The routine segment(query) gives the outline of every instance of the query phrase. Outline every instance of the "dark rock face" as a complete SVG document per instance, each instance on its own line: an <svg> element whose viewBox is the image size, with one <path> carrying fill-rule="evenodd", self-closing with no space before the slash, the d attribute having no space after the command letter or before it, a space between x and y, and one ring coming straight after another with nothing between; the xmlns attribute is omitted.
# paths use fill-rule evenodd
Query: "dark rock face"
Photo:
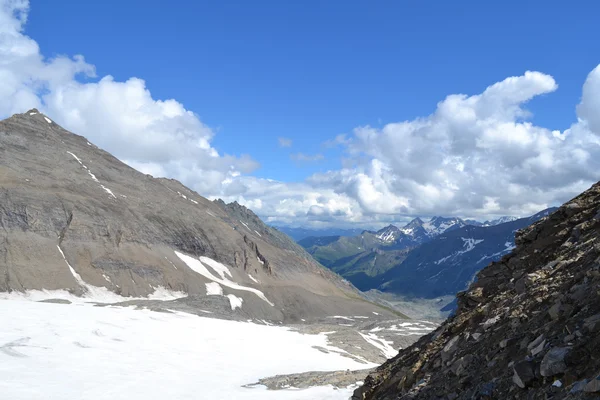
<svg viewBox="0 0 600 400"><path fill-rule="evenodd" d="M571 399L586 398L600 390L598 376L600 364L600 221L594 217L600 212L600 182L547 217L517 233L515 250L481 271L476 282L466 291L459 293L457 313L432 333L424 337L378 368L367 377L363 386L355 391L353 399L527 399Z"/></svg>
<svg viewBox="0 0 600 400"><path fill-rule="evenodd" d="M0 121L0 292L39 290L67 290L76 295L87 292L76 275L86 283L126 297L146 297L159 287L193 296L206 296L209 279L191 269L176 255L175 251L194 257L206 256L228 266L233 283L261 290L274 306L270 305L251 292L224 287L225 294L233 294L243 299L243 306L235 311L239 318L255 317L281 321L329 315L355 315L373 310L384 315L390 313L364 300L353 286L317 263L298 245L281 232L267 226L251 211L236 203L212 202L174 180L153 177L140 173L81 137L65 130L35 110Z"/></svg>

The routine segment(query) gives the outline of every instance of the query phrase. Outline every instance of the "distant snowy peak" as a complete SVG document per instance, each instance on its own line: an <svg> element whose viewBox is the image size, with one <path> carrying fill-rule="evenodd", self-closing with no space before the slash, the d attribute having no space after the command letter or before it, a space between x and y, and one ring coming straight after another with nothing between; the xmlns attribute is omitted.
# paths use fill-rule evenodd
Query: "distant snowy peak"
<svg viewBox="0 0 600 400"><path fill-rule="evenodd" d="M414 236L425 231L423 227L424 223L421 219L417 217L410 222L401 229L399 230L406 235L410 236Z"/></svg>
<svg viewBox="0 0 600 400"><path fill-rule="evenodd" d="M461 219L456 217L452 217L448 218L439 216L435 216L428 222L422 225L427 232L430 236L436 236L445 232L449 230L456 229L468 225Z"/></svg>
<svg viewBox="0 0 600 400"><path fill-rule="evenodd" d="M514 221L518 219L518 217L510 216L503 216L499 218L492 220L488 220L483 223L482 226L493 226L505 223Z"/></svg>
<svg viewBox="0 0 600 400"><path fill-rule="evenodd" d="M397 240L401 233L401 230L397 227L393 225L389 225L376 232L376 237L382 241L387 243L391 243Z"/></svg>

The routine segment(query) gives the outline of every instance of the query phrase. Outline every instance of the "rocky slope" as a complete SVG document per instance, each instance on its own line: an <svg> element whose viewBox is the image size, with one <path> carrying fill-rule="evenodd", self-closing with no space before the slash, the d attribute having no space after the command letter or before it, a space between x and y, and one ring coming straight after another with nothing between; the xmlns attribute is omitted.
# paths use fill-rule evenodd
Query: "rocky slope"
<svg viewBox="0 0 600 400"><path fill-rule="evenodd" d="M556 212L518 233L514 251L480 271L475 282L464 292L459 293L457 313L437 329L381 366L366 379L364 385L355 391L353 399L563 399L598 398L600 390L600 183L559 208Z"/></svg>
<svg viewBox="0 0 600 400"><path fill-rule="evenodd" d="M390 312L366 301L352 285L312 260L305 251L280 232L263 224L254 214L240 205L209 201L174 180L154 178L136 171L82 137L67 131L36 110L0 121L0 290L13 296L37 290L46 297L67 291L72 295L123 301L133 298L183 298L179 302L187 307L228 313L238 318L261 318L278 321L289 321L333 315L379 314L393 316Z"/></svg>

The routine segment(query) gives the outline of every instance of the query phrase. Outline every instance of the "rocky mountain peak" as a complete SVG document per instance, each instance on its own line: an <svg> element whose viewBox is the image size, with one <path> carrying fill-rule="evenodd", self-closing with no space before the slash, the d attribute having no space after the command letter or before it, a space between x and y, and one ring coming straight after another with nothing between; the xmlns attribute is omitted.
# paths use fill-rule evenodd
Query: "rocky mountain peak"
<svg viewBox="0 0 600 400"><path fill-rule="evenodd" d="M401 233L400 229L394 225L390 224L376 232L376 236L381 240L389 243L393 242L398 238Z"/></svg>

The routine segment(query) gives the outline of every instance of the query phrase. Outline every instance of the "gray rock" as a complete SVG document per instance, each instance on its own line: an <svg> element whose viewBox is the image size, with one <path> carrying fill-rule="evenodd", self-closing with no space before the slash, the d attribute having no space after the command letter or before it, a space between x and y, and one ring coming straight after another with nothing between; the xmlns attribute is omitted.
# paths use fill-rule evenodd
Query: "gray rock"
<svg viewBox="0 0 600 400"><path fill-rule="evenodd" d="M193 257L206 256L227 266L231 274L228 278L240 285L260 289L273 307L252 292L230 289L244 301L241 308L226 310L232 318L256 318L279 322L336 315L377 315L391 317L393 313L368 301L347 281L320 265L300 246L284 234L266 225L250 210L240 204L209 200L175 180L152 177L139 172L77 135L65 130L55 123L47 123L42 114L23 113L0 121L0 291L66 290L78 296L89 292L89 286L101 287L120 295L123 299L147 297L160 287L194 296L208 297L205 284L212 279L195 272L178 257L175 251ZM86 284L80 283L70 271L67 262ZM219 305L211 311L222 311Z"/></svg>
<svg viewBox="0 0 600 400"><path fill-rule="evenodd" d="M527 349L531 351L531 350L539 345L539 344L543 342L545 337L544 334L540 334L539 336L527 345Z"/></svg>
<svg viewBox="0 0 600 400"><path fill-rule="evenodd" d="M513 382L518 386L523 389L527 387L535 378L534 364L530 361L524 360L516 363L513 367L514 374L513 375Z"/></svg>
<svg viewBox="0 0 600 400"><path fill-rule="evenodd" d="M546 342L546 340L542 340L542 342L540 342L538 346L535 347L530 350L532 356L536 356L542 352L543 352Z"/></svg>
<svg viewBox="0 0 600 400"><path fill-rule="evenodd" d="M584 322L584 328L589 332L596 332L600 331L600 313L599 313L585 319Z"/></svg>
<svg viewBox="0 0 600 400"><path fill-rule="evenodd" d="M441 353L442 360L444 363L452 358L453 355L457 349L459 340L459 336L456 336L451 339L448 342L444 347Z"/></svg>
<svg viewBox="0 0 600 400"><path fill-rule="evenodd" d="M584 388L584 392L593 393L595 393L600 392L600 375L595 378L589 381Z"/></svg>
<svg viewBox="0 0 600 400"><path fill-rule="evenodd" d="M560 374L566 371L567 367L565 362L565 358L571 349L570 347L556 347L549 350L544 357L541 364L540 369L540 374L545 377L550 377L554 375Z"/></svg>
<svg viewBox="0 0 600 400"><path fill-rule="evenodd" d="M582 381L575 382L572 386L569 392L570 394L574 394L582 392L586 386L588 382L588 380L580 380Z"/></svg>

